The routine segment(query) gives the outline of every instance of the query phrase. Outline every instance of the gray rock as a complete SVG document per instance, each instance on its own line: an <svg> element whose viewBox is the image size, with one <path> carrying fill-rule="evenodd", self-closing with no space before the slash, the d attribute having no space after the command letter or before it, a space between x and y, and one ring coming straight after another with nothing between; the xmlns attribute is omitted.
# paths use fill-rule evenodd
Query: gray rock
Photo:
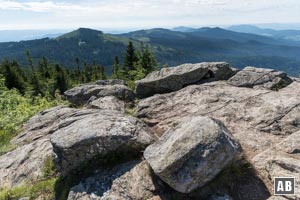
<svg viewBox="0 0 300 200"><path fill-rule="evenodd" d="M232 137L228 130L224 126L221 122L205 117L197 116L199 117L192 117L187 119L174 128L166 132L158 141L147 147L144 153L144 156L149 163L156 174L164 181L177 191L184 193L188 193L195 189L203 186L210 181L215 178L216 175L230 163L231 163L238 153L240 146Z"/></svg>
<svg viewBox="0 0 300 200"><path fill-rule="evenodd" d="M154 141L154 138L150 131L144 123L132 117L127 116L119 112L103 110L98 110L98 112L88 115L81 119L77 120L70 118L68 120L68 125L56 131L51 137L51 142L58 157L58 165L63 174L67 174L69 172L96 158L108 156L111 154L129 151L130 153L139 152Z"/></svg>
<svg viewBox="0 0 300 200"><path fill-rule="evenodd" d="M152 72L144 79L136 81L136 87L135 91L138 97L147 97L156 94L166 93L179 90L185 86L195 83L199 82L217 80L224 80L230 78L234 73L227 63L200 63L198 64L186 64L171 68L164 68L159 71Z"/></svg>
<svg viewBox="0 0 300 200"><path fill-rule="evenodd" d="M33 141L39 140L40 139L49 138L51 134L60 128L67 125L66 121L71 118L73 119L71 120L83 118L87 115L97 112L97 110L85 109L78 110L80 109L69 108L65 106L59 106L41 112L30 118L28 122L24 125L24 129L22 133L15 137L11 142L16 145L27 144Z"/></svg>
<svg viewBox="0 0 300 200"><path fill-rule="evenodd" d="M45 160L50 158L54 156L52 150L52 146L49 139L42 139L23 146L21 146L11 152L5 154L0 157L0 184L1 182L0 188L10 188L21 185L28 182L37 180L43 176L43 169Z"/></svg>
<svg viewBox="0 0 300 200"><path fill-rule="evenodd" d="M65 92L64 95L67 100L73 104L77 105L81 105L86 104L89 100L93 96L97 98L108 96L114 96L121 100L128 101L134 100L135 96L134 94L127 86L123 85L107 85L89 84L85 84L87 85L82 85L71 89Z"/></svg>
<svg viewBox="0 0 300 200"><path fill-rule="evenodd" d="M106 96L108 97L99 98L92 101L88 103L87 107L90 108L96 109L109 110L113 110L123 112L125 112L125 102L120 100L117 98L113 96Z"/></svg>
<svg viewBox="0 0 300 200"><path fill-rule="evenodd" d="M116 79L109 79L107 80L97 80L95 83L95 84L100 85L126 85L126 82L124 80Z"/></svg>
<svg viewBox="0 0 300 200"><path fill-rule="evenodd" d="M258 89L243 87L237 87L227 83L226 81L219 81L197 85L192 85L175 92L153 96L140 101L137 110L137 116L150 126L153 131L160 135L180 122L185 118L192 116L202 115L212 117L223 122L242 146L243 152L246 156L248 160L254 167L259 177L268 177L264 171L264 167L260 167L257 163L262 163L262 165L269 166L267 162L254 162L253 158L270 148L280 144L286 137L300 130L300 82L294 82L278 91L274 91L262 88ZM275 160L288 163L295 163L299 162L295 158L298 154L294 153L292 158L284 159L285 155ZM269 188L269 192L273 195L272 186L272 180L265 178L263 183ZM260 161L272 160L273 155L269 154ZM254 186L245 186L246 196L247 194L247 187L252 187L254 192L256 187L255 183ZM273 164L275 170L276 165L289 166L285 164L277 164ZM289 152L297 152L296 148ZM261 200L267 198L257 198ZM276 170L279 172L284 170ZM245 185L245 182L240 183Z"/></svg>
<svg viewBox="0 0 300 200"><path fill-rule="evenodd" d="M108 192L111 188L114 180L125 174L125 173L129 171L139 163L139 161L133 161L122 164L116 166L111 169L107 168L100 168L91 176L83 180L77 185L71 188L68 196L68 200L72 200L76 199L79 200L88 199L86 200L93 199L101 199L104 193Z"/></svg>
<svg viewBox="0 0 300 200"><path fill-rule="evenodd" d="M246 68L236 74L236 75L229 79L229 83L235 86L242 87L251 87L249 88L257 87L270 89L274 90L278 90L290 84L293 80L287 76L287 74L283 72L278 71L271 69L267 69L251 67L246 67Z"/></svg>
<svg viewBox="0 0 300 200"><path fill-rule="evenodd" d="M299 131L289 136L281 142L259 154L255 156L252 160L252 162L258 171L260 175L266 183L266 184L271 192L274 186L273 184L274 177L295 177L295 182L296 180L295 187L296 185L295 191L295 195L288 197L291 199L300 199L300 131ZM285 199L283 198L278 198L279 199Z"/></svg>
<svg viewBox="0 0 300 200"><path fill-rule="evenodd" d="M288 86L278 91L240 87L236 87L224 82L219 81L205 84L188 86L179 91L167 94L156 95L138 102L137 116L145 122L159 135L175 125L185 117L199 115L203 115L215 118L223 122L228 129L232 132L235 138L239 140L247 157L251 158L256 155L279 142L285 137L299 130L300 124L300 83L294 82Z"/></svg>
<svg viewBox="0 0 300 200"><path fill-rule="evenodd" d="M161 188L162 186L157 178L152 176L151 168L145 160L134 167L129 171L113 181L110 190L104 193L100 200L110 200L114 199L121 200L126 200L130 199L135 200L149 199L159 194L163 188ZM164 199L170 199L169 197Z"/></svg>
<svg viewBox="0 0 300 200"><path fill-rule="evenodd" d="M56 120L60 119L64 119L68 117L69 114L74 112L74 111L78 109L73 109L66 106L58 106L40 112L35 115L29 119L26 123L24 127L24 129L29 131L31 130L35 130L42 129L47 126L52 125L52 124L57 122Z"/></svg>

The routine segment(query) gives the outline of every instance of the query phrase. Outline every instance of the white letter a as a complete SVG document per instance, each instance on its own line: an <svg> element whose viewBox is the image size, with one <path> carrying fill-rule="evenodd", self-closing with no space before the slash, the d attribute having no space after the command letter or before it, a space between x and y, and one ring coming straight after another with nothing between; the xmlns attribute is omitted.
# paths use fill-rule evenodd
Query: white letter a
<svg viewBox="0 0 300 200"><path fill-rule="evenodd" d="M281 181L278 182L277 191L281 191L284 192L284 189L283 182Z"/></svg>

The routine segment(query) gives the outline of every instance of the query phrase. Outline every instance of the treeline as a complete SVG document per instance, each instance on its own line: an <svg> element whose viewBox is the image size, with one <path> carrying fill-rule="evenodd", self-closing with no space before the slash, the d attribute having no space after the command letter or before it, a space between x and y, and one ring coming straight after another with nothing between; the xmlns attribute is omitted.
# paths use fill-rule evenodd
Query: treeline
<svg viewBox="0 0 300 200"><path fill-rule="evenodd" d="M0 74L2 74L5 80L5 84L8 89L17 89L22 95L27 94L34 96L50 97L54 98L58 95L63 94L66 90L79 84L91 82L101 79L116 78L126 80L132 88L134 85L134 81L145 77L149 73L157 68L157 63L153 53L152 53L147 45L146 48L142 42L139 50L136 50L132 43L130 41L124 54L123 63L120 63L120 59L116 56L114 59L114 64L112 67L112 73L109 77L106 73L104 66L101 65L94 62L92 64L82 63L79 58L75 59L74 64L76 64L76 68L72 69L62 66L59 64L51 64L46 57L43 57L35 64L32 59L29 51L26 52L28 65L27 67L21 65L15 60L11 61L7 60L3 61L0 65Z"/></svg>

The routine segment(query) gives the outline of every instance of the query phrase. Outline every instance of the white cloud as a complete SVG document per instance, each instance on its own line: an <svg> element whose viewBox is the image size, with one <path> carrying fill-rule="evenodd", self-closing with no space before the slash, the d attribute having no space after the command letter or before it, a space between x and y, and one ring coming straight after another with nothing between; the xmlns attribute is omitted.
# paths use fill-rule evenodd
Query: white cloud
<svg viewBox="0 0 300 200"><path fill-rule="evenodd" d="M300 0L201 0L105 0L87 0L67 1L49 0L45 1L33 0L0 0L0 27L13 26L16 21L20 24L32 24L32 26L41 27L51 26L59 28L67 26L74 27L82 26L99 27L113 27L117 28L122 27L156 27L161 26L168 27L180 25L199 26L211 24L259 23L278 22L296 22L300 17L299 11L300 7ZM19 16L11 15L11 18L2 18L1 11L13 13L17 12ZM22 12L26 13L26 17L20 17ZM36 19L37 13L39 17Z"/></svg>

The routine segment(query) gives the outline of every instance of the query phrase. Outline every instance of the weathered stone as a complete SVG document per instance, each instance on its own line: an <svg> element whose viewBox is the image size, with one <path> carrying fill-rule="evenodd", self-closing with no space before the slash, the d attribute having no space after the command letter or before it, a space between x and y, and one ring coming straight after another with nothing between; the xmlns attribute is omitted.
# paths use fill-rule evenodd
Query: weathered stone
<svg viewBox="0 0 300 200"><path fill-rule="evenodd" d="M158 133L162 133L177 124L186 117L198 115L206 115L222 121L235 137L241 144L245 154L258 173L262 177L268 177L260 168L257 163L252 160L256 155L265 154L266 149L276 146L282 146L282 140L295 132L299 131L300 123L300 82L294 82L278 91L274 91L267 89L255 89L243 87L236 87L224 82L216 82L190 86L184 88L179 91L167 94L157 95L140 101L138 107L137 116L141 118ZM287 156L280 156L280 158L269 155L259 160L263 161L274 160L270 162L274 169L278 166L288 166L299 161L294 156L299 154L293 154L293 159ZM263 180L269 188L270 193L272 193L273 180ZM268 162L262 162L262 165L269 166ZM275 164L280 162L287 163L291 164ZM297 150L290 150L290 152L297 152ZM272 170L279 172L284 170Z"/></svg>
<svg viewBox="0 0 300 200"><path fill-rule="evenodd" d="M105 193L101 199L101 200L120 199L125 199L123 200L132 199L136 200L141 199L147 199L151 198L156 194L160 193L159 188L155 182L160 180L155 180L155 177L152 177L152 172L150 166L144 161L139 164L119 178L114 180L110 190Z"/></svg>
<svg viewBox="0 0 300 200"><path fill-rule="evenodd" d="M126 85L126 82L124 80L116 79L109 79L107 80L97 80L95 83L95 84L100 85Z"/></svg>
<svg viewBox="0 0 300 200"><path fill-rule="evenodd" d="M146 161L140 162L138 164L136 160L131 162L127 163L117 166L110 170L98 170L99 172L83 181L78 185L72 188L69 194L68 200L74 200L72 199L83 200L110 200L114 199L119 200L137 200L146 199L159 200L163 197L162 199L172 199L168 196L173 192L165 188L164 184L160 181L158 177L153 176L151 168ZM180 198L183 199L188 199L186 198Z"/></svg>
<svg viewBox="0 0 300 200"><path fill-rule="evenodd" d="M87 103L92 96L94 96L98 98L108 96L114 96L121 100L128 101L129 101L133 100L135 96L134 94L127 86L123 85L107 85L89 84L85 84L87 85L82 85L71 89L65 92L64 94L65 98L73 104L78 105L82 105Z"/></svg>
<svg viewBox="0 0 300 200"><path fill-rule="evenodd" d="M242 87L248 87L252 88L254 87L265 88L269 89L276 90L280 89L292 83L292 79L288 77L286 73L278 71L271 69L267 69L251 67L246 67L246 68L236 74L236 75L229 79L229 83L235 86Z"/></svg>
<svg viewBox="0 0 300 200"><path fill-rule="evenodd" d="M72 170L77 168L89 161L97 157L104 157L117 152L138 152L142 150L154 140L154 138L149 129L140 121L132 117L127 116L119 112L103 110L98 110L98 112L88 115L81 119L74 121L69 118L69 125L59 129L51 137L51 142L58 157L58 163L63 174L65 174Z"/></svg>
<svg viewBox="0 0 300 200"><path fill-rule="evenodd" d="M281 141L282 137L278 137L277 135L285 136L293 133L299 130L300 124L300 83L295 82L284 88L278 91L274 91L263 89L256 90L249 88L233 86L224 82L219 81L205 84L188 86L179 91L167 94L156 95L138 102L137 116L147 123L156 133L160 135L171 127L175 125L185 117L200 115L210 116L223 122L226 126L240 142L247 156L250 158L265 150L267 148Z"/></svg>
<svg viewBox="0 0 300 200"><path fill-rule="evenodd" d="M274 194L273 188L274 188L273 182L275 177L295 177L295 182L296 180L295 187L296 185L295 192L295 196L289 196L289 198L296 199L300 199L300 130L299 132L294 133L285 139L281 142L270 148L256 156L252 160L253 164L259 172L260 176L262 177L269 189Z"/></svg>
<svg viewBox="0 0 300 200"><path fill-rule="evenodd" d="M185 86L195 83L203 81L205 79L209 81L216 80L224 80L230 78L234 73L227 63L200 63L198 64L186 64L171 68L164 68L159 71L152 72L144 79L136 81L136 87L135 91L138 97L147 97L156 94L166 93L179 90Z"/></svg>
<svg viewBox="0 0 300 200"><path fill-rule="evenodd" d="M117 98L113 96L106 96L108 97L99 98L92 101L88 103L88 108L98 109L107 110L113 110L123 112L125 111L125 102L120 100Z"/></svg>
<svg viewBox="0 0 300 200"><path fill-rule="evenodd" d="M97 110L85 109L78 110L80 109L69 108L65 106L59 106L41 112L30 118L28 122L24 126L24 131L13 139L12 142L13 144L18 145L30 143L30 142L45 138L49 138L51 134L60 128L67 125L67 121L71 118L74 122L74 120L83 118L87 115L97 112Z"/></svg>
<svg viewBox="0 0 300 200"><path fill-rule="evenodd" d="M144 153L144 156L149 163L156 174L164 181L170 185L174 189L183 193L188 193L195 189L203 186L210 181L235 158L239 151L240 146L238 144L232 137L228 130L224 126L221 122L205 117L200 116L196 117L192 117L187 119L174 128L167 131L158 141L147 147Z"/></svg>
<svg viewBox="0 0 300 200"><path fill-rule="evenodd" d="M43 169L45 160L53 157L52 147L50 143L49 139L42 139L23 146L21 146L11 152L5 154L0 157L0 188L9 188L21 185L29 181L35 181L43 176Z"/></svg>
<svg viewBox="0 0 300 200"><path fill-rule="evenodd" d="M77 199L77 200L88 199L101 199L104 193L110 190L112 185L113 181L132 169L133 167L139 163L139 161L132 161L122 164L118 165L111 169L105 168L100 168L91 176L82 181L77 185L71 188L70 192L68 196L68 200L72 200Z"/></svg>

